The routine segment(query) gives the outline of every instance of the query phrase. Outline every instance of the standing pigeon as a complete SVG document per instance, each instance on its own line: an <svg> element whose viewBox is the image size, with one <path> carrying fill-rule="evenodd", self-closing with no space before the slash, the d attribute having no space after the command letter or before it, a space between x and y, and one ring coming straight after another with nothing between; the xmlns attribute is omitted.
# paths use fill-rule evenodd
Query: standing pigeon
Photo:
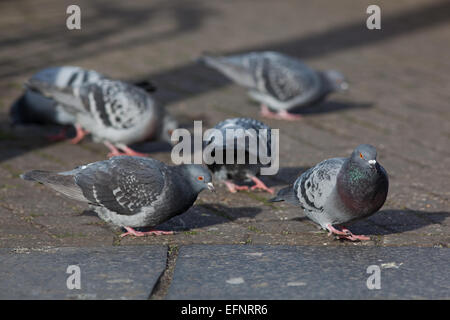
<svg viewBox="0 0 450 320"><path fill-rule="evenodd" d="M261 189L273 194L274 191L266 186L261 180L256 177L259 173L260 169L264 166L261 162L261 151L265 156L270 157L271 147L271 128L265 124L257 120L249 118L233 118L227 119L219 123L214 127L220 134L223 139L217 139L212 132L204 138L204 152L206 147L213 149L212 157L216 156L215 151L222 150L221 164L219 161L208 164L208 168L212 171L217 179L224 181L230 192L234 193L238 190L249 190L248 186L238 186L231 180L252 181L256 184L250 190ZM257 142L256 148L252 147L245 139L241 139L246 135ZM240 163L236 160L241 150L245 156L245 160ZM229 152L234 152L233 160L230 153L229 157L232 163L227 163L226 159ZM233 133L227 140L227 130ZM259 145L260 141L265 150L260 149ZM252 164L251 155L255 160ZM240 139L244 144L238 142Z"/></svg>
<svg viewBox="0 0 450 320"><path fill-rule="evenodd" d="M73 117L77 133L74 142L80 141L88 133L92 134L94 141L103 142L111 151L108 156L121 155L144 155L131 149L127 145L148 139L170 141L171 131L177 128L177 123L170 115L166 114L164 109L156 103L146 91L131 84L121 81L102 78L93 83L86 83L79 86L62 88L41 79L31 78L27 84L28 88L54 100L62 107L64 111ZM120 153L119 149L125 151Z"/></svg>
<svg viewBox="0 0 450 320"><path fill-rule="evenodd" d="M309 218L331 233L350 240L368 240L371 238L360 235L354 235L342 225L347 224L367 217L378 211L385 202L388 192L388 177L384 168L376 161L377 153L375 147L367 144L362 144L355 149L349 158L336 158L325 160L305 172L290 186L279 191L277 197L273 198L272 202L285 201L300 205ZM335 229L332 225L341 225L342 230Z"/></svg>
<svg viewBox="0 0 450 320"><path fill-rule="evenodd" d="M128 231L120 236L131 234L137 236L152 234L158 235L172 233L155 230L141 232L133 229L137 227L154 227L186 211L192 206L200 192L207 188L214 192L211 175L205 167L193 164L174 166L168 166L157 160L149 158L125 156L116 156L107 160L96 162L81 166L69 171L59 173L37 170L27 172L20 176L23 180L35 181L45 184L70 198L90 204L94 211L105 221L124 228Z"/></svg>
<svg viewBox="0 0 450 320"><path fill-rule="evenodd" d="M37 92L30 90L26 90L22 96L14 103L10 111L10 117L13 125L22 124L29 124L33 123L40 124L51 124L72 125L75 121L75 116L65 110L63 106L54 100L44 96ZM93 70L89 70L78 67L70 66L63 66L61 67L50 67L42 70L32 76L30 81L39 81L51 84L58 88L63 89L69 87L73 88L88 83L94 83L105 76ZM65 137L67 129L66 127L60 134L50 137L51 140L59 140Z"/></svg>
<svg viewBox="0 0 450 320"><path fill-rule="evenodd" d="M334 70L326 71L315 71L297 59L275 52L266 52L254 52L238 55L213 57L206 55L201 57L199 61L219 71L236 83L249 88L249 94L251 98L261 103L261 113L263 117L288 120L297 120L302 116L287 112L298 107L315 104L326 97L330 92L345 90L349 87L340 73Z"/></svg>

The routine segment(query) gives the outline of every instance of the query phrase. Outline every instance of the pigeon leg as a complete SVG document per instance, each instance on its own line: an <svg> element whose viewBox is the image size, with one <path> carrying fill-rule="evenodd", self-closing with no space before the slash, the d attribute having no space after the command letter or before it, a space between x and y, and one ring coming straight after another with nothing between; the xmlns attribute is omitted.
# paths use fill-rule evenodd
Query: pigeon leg
<svg viewBox="0 0 450 320"><path fill-rule="evenodd" d="M76 131L76 136L70 140L69 141L70 143L75 144L79 143L88 133L88 132L83 129L79 124L77 124L75 125Z"/></svg>
<svg viewBox="0 0 450 320"><path fill-rule="evenodd" d="M118 147L124 151L123 155L135 156L148 157L148 154L144 153L142 153L138 152L123 144L118 145Z"/></svg>
<svg viewBox="0 0 450 320"><path fill-rule="evenodd" d="M105 141L104 144L110 151L107 156L109 158L115 156L121 155L122 154L114 145L107 141Z"/></svg>
<svg viewBox="0 0 450 320"><path fill-rule="evenodd" d="M277 119L283 120L294 121L301 120L303 117L299 114L293 114L286 111L287 110L283 110L277 113Z"/></svg>
<svg viewBox="0 0 450 320"><path fill-rule="evenodd" d="M261 108L260 113L261 116L267 118L274 118L276 117L276 113L271 111L265 104L261 104Z"/></svg>
<svg viewBox="0 0 450 320"><path fill-rule="evenodd" d="M122 155L136 156L140 156L144 157L149 155L146 154L137 152L133 150L125 145L119 145L117 146L125 152L122 152L111 143L107 141L104 142L104 143L110 150L110 151L107 156L110 158L110 157Z"/></svg>
<svg viewBox="0 0 450 320"><path fill-rule="evenodd" d="M303 118L302 116L298 114L294 114L290 113L285 110L282 110L277 113L270 111L270 110L266 105L262 104L261 107L260 115L263 117L273 119L283 120L294 121L299 120Z"/></svg>
<svg viewBox="0 0 450 320"><path fill-rule="evenodd" d="M350 240L356 239L354 240L370 240L370 237L363 235L355 235L350 232L351 231L344 227L342 229L343 232L347 232L353 239Z"/></svg>
<svg viewBox="0 0 450 320"><path fill-rule="evenodd" d="M68 127L63 127L60 132L56 134L48 135L47 138L49 141L54 142L65 140L67 138L66 134L68 129Z"/></svg>
<svg viewBox="0 0 450 320"><path fill-rule="evenodd" d="M254 176L249 176L251 175L247 176L255 183L255 185L251 187L251 191L252 190L258 189L266 191L272 194L274 194L274 190L266 186L261 180Z"/></svg>
<svg viewBox="0 0 450 320"><path fill-rule="evenodd" d="M173 233L173 231L169 231L153 230L154 229L145 232L137 231L130 227L123 227L128 231L126 232L121 234L120 237L124 237L128 235L133 235L139 237L149 235L172 235Z"/></svg>
<svg viewBox="0 0 450 320"><path fill-rule="evenodd" d="M330 224L329 224L325 227L328 229L329 233L329 235L334 234L338 235L340 239L341 238L347 239L352 241L363 240L370 240L370 237L365 236L361 235L353 235L348 229L344 228L342 228L342 231L339 230L335 228Z"/></svg>
<svg viewBox="0 0 450 320"><path fill-rule="evenodd" d="M248 186L241 186L237 185L230 181L224 181L228 189L231 193L235 193L239 190L247 190L249 189Z"/></svg>

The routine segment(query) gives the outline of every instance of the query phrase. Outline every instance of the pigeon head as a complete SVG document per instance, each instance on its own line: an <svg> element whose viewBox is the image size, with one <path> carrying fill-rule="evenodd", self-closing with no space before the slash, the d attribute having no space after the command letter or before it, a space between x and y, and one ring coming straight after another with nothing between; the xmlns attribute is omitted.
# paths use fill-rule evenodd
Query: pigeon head
<svg viewBox="0 0 450 320"><path fill-rule="evenodd" d="M170 115L166 115L163 120L163 122L160 134L160 139L173 145L174 143L171 139L172 134L179 126L178 121L175 119Z"/></svg>
<svg viewBox="0 0 450 320"><path fill-rule="evenodd" d="M327 80L330 86L331 90L336 91L345 91L349 88L349 84L348 83L345 79L344 75L337 71L333 70L329 70L324 72L325 77Z"/></svg>
<svg viewBox="0 0 450 320"><path fill-rule="evenodd" d="M166 114L163 119L161 128L159 134L159 140L167 142L171 144L172 145L176 144L171 140L172 134L175 130L179 128L178 123L178 121L170 115Z"/></svg>
<svg viewBox="0 0 450 320"><path fill-rule="evenodd" d="M362 144L357 147L354 150L351 156L351 161L359 164L366 167L374 167L377 163L376 158L377 156L377 152L375 147L371 145L367 144Z"/></svg>
<svg viewBox="0 0 450 320"><path fill-rule="evenodd" d="M183 166L184 175L192 187L196 192L200 192L205 189L208 189L214 193L215 189L212 183L212 178L211 174L207 168L201 165L195 164L187 164Z"/></svg>

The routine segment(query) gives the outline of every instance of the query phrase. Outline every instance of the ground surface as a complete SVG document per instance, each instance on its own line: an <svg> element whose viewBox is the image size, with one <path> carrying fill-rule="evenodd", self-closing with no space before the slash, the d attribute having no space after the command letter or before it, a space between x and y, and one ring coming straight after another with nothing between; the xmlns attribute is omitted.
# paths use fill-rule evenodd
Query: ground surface
<svg viewBox="0 0 450 320"><path fill-rule="evenodd" d="M154 293L154 298L164 298L168 292L180 249L190 244L283 245L350 247L432 247L447 248L450 241L450 173L448 169L450 165L450 64L447 56L450 51L450 3L446 1L379 1L382 11L382 30L370 31L365 28L366 10L371 1L257 1L212 2L208 1L78 1L82 11L82 31L68 31L65 26L66 8L72 1L43 0L39 1L4 1L0 3L0 166L0 247L13 249L32 248L162 245L167 249L167 265ZM21 127L10 128L7 111L22 91L22 83L39 69L54 65L76 65L97 70L112 77L128 80L151 79L159 89L155 95L187 128L192 127L192 120L202 120L205 128L227 117L244 116L259 118L257 106L249 101L243 88L233 85L222 76L195 63L195 58L204 50L222 53L233 53L254 50L276 50L298 57L317 69L337 69L347 76L351 88L346 94L335 94L318 106L304 110L304 120L300 122L263 121L280 131L281 170L277 176L262 179L277 190L291 182L304 170L326 158L348 155L361 142L377 146L379 161L389 172L390 186L388 198L382 210L366 220L352 226L352 232L370 235L373 240L362 243L349 243L332 239L306 219L298 208L285 204L268 204L269 195L264 193L246 193L230 194L220 185L216 194L202 193L195 206L186 213L162 225L161 229L177 231L173 236L119 239L118 234L79 203L69 200L42 186L22 181L18 174L30 169L65 170L81 164L104 159L107 152L105 147L86 140L76 147L66 142L48 143L45 134L56 132L57 128ZM170 148L161 144L145 144L138 147L160 160L170 162Z"/></svg>

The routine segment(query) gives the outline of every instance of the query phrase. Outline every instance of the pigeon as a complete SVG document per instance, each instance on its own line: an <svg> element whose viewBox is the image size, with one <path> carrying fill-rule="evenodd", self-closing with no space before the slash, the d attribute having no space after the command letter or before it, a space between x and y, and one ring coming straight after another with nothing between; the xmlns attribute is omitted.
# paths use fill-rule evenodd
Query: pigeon
<svg viewBox="0 0 450 320"><path fill-rule="evenodd" d="M44 96L37 92L30 90L26 90L16 101L11 108L10 113L10 120L13 125L26 124L58 124L66 126L72 125L76 120L74 115L66 111L64 107L53 99ZM38 72L31 77L32 81L40 81L48 83L62 89L69 87L73 88L88 83L94 83L105 76L93 70L89 70L73 66L64 66L60 67L49 67ZM50 140L60 140L64 138L68 128L64 128L62 132L57 135L49 136Z"/></svg>
<svg viewBox="0 0 450 320"><path fill-rule="evenodd" d="M222 158L218 161L209 161L213 163L207 165L217 179L224 182L230 192L234 193L240 190L249 190L248 186L235 184L232 180L248 181L252 181L256 184L251 187L251 190L260 189L274 194L274 191L266 186L257 176L264 165L261 164L260 151L263 151L266 156L270 158L271 144L271 128L265 124L257 120L250 118L230 118L218 123L214 128L220 132L222 139L216 139L212 132L206 135L204 140L203 147L204 153L209 148L214 149L211 154L214 158L218 149L222 150ZM244 145L238 142L238 138L245 135L249 136L257 141L257 148L252 147L243 139ZM239 150L244 151L245 159L242 164L238 163L237 158ZM234 152L234 157L228 165L226 159L228 152ZM234 130L235 135L228 139L226 137L226 130ZM259 150L260 139L262 145L266 150ZM256 161L250 161L250 155L253 155ZM266 130L264 132L259 130ZM231 153L228 157L231 157Z"/></svg>
<svg viewBox="0 0 450 320"><path fill-rule="evenodd" d="M54 100L69 114L73 117L77 134L72 143L80 142L89 132L95 142L103 142L110 150L109 156L124 155L147 156L131 149L128 145L137 142L148 140L162 140L170 143L171 134L177 127L177 121L172 117L158 104L154 100L151 95L143 89L126 82L102 78L92 83L87 83L74 87L69 86L62 88L41 79L31 78L26 85L28 89L39 93Z"/></svg>
<svg viewBox="0 0 450 320"><path fill-rule="evenodd" d="M21 175L22 179L41 183L50 187L70 198L89 204L101 219L116 226L123 227L127 232L120 236L130 235L141 236L152 234L159 235L173 233L152 229L146 232L138 231L133 228L142 227L154 227L188 210L195 202L199 193L206 188L214 192L211 175L206 167L196 164L184 164L177 166L169 166L155 159L131 156L116 156L109 159L80 166L70 171L60 172L53 172L38 170L29 171Z"/></svg>
<svg viewBox="0 0 450 320"><path fill-rule="evenodd" d="M297 59L277 52L265 51L226 56L218 56L204 55L199 58L199 62L217 70L238 84L248 88L250 97L261 104L261 116L268 118L287 120L296 120L301 119L301 115L288 112L303 106L316 104L326 97L330 92L348 90L348 84L341 73L335 70L323 71L316 71Z"/></svg>
<svg viewBox="0 0 450 320"><path fill-rule="evenodd" d="M303 209L307 217L316 223L322 228L340 237L354 241L361 240L370 240L367 236L353 234L342 225L347 224L366 218L379 210L383 205L387 197L389 184L386 170L376 161L377 153L375 147L367 144L362 144L355 149L349 158L334 158L322 161L299 176L293 185L280 190L275 198L271 199L272 202L286 201L293 204L300 205ZM337 229L333 225L343 226L341 230Z"/></svg>

